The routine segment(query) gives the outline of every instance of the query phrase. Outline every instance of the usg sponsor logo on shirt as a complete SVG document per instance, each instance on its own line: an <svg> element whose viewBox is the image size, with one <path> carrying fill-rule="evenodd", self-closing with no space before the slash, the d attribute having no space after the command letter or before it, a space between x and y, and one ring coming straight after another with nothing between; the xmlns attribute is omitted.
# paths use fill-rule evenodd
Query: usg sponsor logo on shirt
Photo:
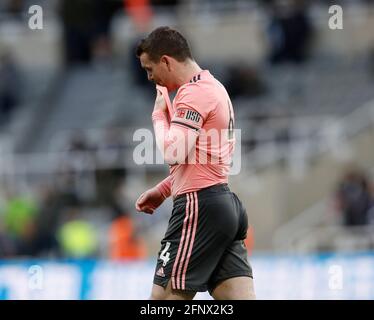
<svg viewBox="0 0 374 320"><path fill-rule="evenodd" d="M177 109L176 117L179 118L192 121L198 123L200 122L201 116L197 111L195 111L187 109L179 109L178 111Z"/></svg>

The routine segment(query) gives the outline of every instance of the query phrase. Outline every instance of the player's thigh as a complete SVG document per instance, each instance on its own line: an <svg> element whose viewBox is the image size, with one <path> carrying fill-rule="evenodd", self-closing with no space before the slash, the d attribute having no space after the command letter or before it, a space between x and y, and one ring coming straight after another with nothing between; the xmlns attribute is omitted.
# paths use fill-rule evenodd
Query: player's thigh
<svg viewBox="0 0 374 320"><path fill-rule="evenodd" d="M215 288L212 293L212 297L217 300L252 300L256 298L254 289L253 278L244 276L238 276L240 277L235 277L227 279L219 283Z"/></svg>
<svg viewBox="0 0 374 320"><path fill-rule="evenodd" d="M170 281L167 286L165 288L159 285L155 284L153 284L150 300L192 300L197 292L187 291L177 290L173 290L171 286L171 285Z"/></svg>
<svg viewBox="0 0 374 320"><path fill-rule="evenodd" d="M229 289L234 286L236 286L237 294L241 297L248 297L252 296L251 292L253 291L253 275L252 268L248 260L248 254L243 240L237 240L232 242L230 246L225 251L220 260L209 281L209 291L212 296L214 292L217 297L223 296L224 288ZM236 300L237 296L233 296L232 290L226 292Z"/></svg>

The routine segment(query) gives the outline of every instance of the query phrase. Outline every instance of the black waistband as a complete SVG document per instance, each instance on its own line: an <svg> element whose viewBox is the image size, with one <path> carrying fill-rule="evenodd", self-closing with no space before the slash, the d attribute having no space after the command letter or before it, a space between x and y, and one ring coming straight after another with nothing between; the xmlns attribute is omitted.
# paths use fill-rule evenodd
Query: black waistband
<svg viewBox="0 0 374 320"><path fill-rule="evenodd" d="M219 184L211 186L198 190L197 193L198 199L205 198L203 197L209 196L218 192L230 192L230 190L227 183L223 183L225 184ZM184 194L179 195L173 200L174 204L174 205L186 202L188 193L184 193Z"/></svg>

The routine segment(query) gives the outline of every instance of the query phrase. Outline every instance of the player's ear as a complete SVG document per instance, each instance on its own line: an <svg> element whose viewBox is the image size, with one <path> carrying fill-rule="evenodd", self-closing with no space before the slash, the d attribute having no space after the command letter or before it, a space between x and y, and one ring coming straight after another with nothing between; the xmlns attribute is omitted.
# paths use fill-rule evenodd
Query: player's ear
<svg viewBox="0 0 374 320"><path fill-rule="evenodd" d="M171 71L171 62L170 57L169 57L165 55L163 55L160 60L160 62L164 64L168 71Z"/></svg>

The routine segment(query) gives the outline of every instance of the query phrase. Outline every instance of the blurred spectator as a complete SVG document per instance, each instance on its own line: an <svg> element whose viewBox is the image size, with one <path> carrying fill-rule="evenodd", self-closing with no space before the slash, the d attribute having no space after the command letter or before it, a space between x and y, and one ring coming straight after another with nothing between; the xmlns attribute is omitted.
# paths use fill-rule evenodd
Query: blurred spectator
<svg viewBox="0 0 374 320"><path fill-rule="evenodd" d="M5 11L13 17L18 19L22 19L22 16L24 8L24 0L5 0Z"/></svg>
<svg viewBox="0 0 374 320"><path fill-rule="evenodd" d="M128 207L127 194L123 181L118 181L117 185L112 189L111 202L111 206L113 217L108 231L109 247L109 255L110 259L118 260L125 259L135 259L144 258L147 253L143 239L138 236L135 224L130 214L129 213L131 209Z"/></svg>
<svg viewBox="0 0 374 320"><path fill-rule="evenodd" d="M95 257L98 253L98 239L96 230L89 221L79 218L78 209L77 207L71 207L65 209L65 219L58 231L57 236L63 256L67 258L90 258Z"/></svg>
<svg viewBox="0 0 374 320"><path fill-rule="evenodd" d="M69 141L68 142L68 151L75 152L81 152L93 150L94 148L91 147L84 133L80 131L75 131L71 136Z"/></svg>
<svg viewBox="0 0 374 320"><path fill-rule="evenodd" d="M145 32L145 29L147 29L153 17L153 12L149 0L123 0L123 3L126 14L132 19L132 23L134 24L135 28L141 32Z"/></svg>
<svg viewBox="0 0 374 320"><path fill-rule="evenodd" d="M5 227L2 221L0 219L0 259L14 256L16 254L16 250L15 243L10 236Z"/></svg>
<svg viewBox="0 0 374 320"><path fill-rule="evenodd" d="M99 34L95 39L93 43L93 62L96 68L107 68L111 66L111 62L112 52L111 42L109 36L104 34Z"/></svg>
<svg viewBox="0 0 374 320"><path fill-rule="evenodd" d="M240 97L255 97L260 95L265 92L265 86L261 79L260 79L259 75L255 69L241 64L231 65L228 69L228 74L225 83L227 89L230 95L233 99Z"/></svg>
<svg viewBox="0 0 374 320"><path fill-rule="evenodd" d="M25 196L14 195L10 195L4 207L4 220L5 230L9 237L7 240L13 241L15 248L15 254L22 255L27 255L32 254L36 230L37 206L33 199Z"/></svg>
<svg viewBox="0 0 374 320"><path fill-rule="evenodd" d="M124 146L123 133L119 130L113 127L107 127L102 138L103 138L98 147L98 151L96 154L96 163L98 167L95 172L98 203L105 206L116 209L118 206L116 194L118 189L120 188L123 183L127 173L125 169L121 167L125 160L124 155Z"/></svg>
<svg viewBox="0 0 374 320"><path fill-rule="evenodd" d="M46 255L51 255L59 256L60 254L59 245L56 236L62 213L65 207L77 206L79 202L77 198L74 194L60 192L57 190L49 186L44 186L40 189L39 202L39 213L36 221L37 233L34 240L34 250L33 255L41 256Z"/></svg>
<svg viewBox="0 0 374 320"><path fill-rule="evenodd" d="M306 1L296 0L275 0L273 1L268 1L268 6L270 10L271 21L269 29L270 47L270 54L269 58L271 63L275 64L287 62L296 63L302 63L307 59L308 53L308 49L312 34L312 26L307 14L308 7Z"/></svg>
<svg viewBox="0 0 374 320"><path fill-rule="evenodd" d="M10 52L6 52L4 53L0 53L0 125L8 122L12 112L19 102L20 98L20 76L18 68Z"/></svg>
<svg viewBox="0 0 374 320"><path fill-rule="evenodd" d="M372 186L366 173L359 169L354 168L347 171L340 182L339 182L335 196L336 204L338 211L342 214L343 224L347 226L365 225L369 223L369 214L374 207L374 198Z"/></svg>
<svg viewBox="0 0 374 320"><path fill-rule="evenodd" d="M110 25L111 20L116 11L122 8L122 2L111 0L61 0L59 11L63 24L65 55L65 63L68 65L79 63L90 63L94 58L96 63L109 60L111 56Z"/></svg>
<svg viewBox="0 0 374 320"><path fill-rule="evenodd" d="M94 151L95 149L90 143L83 132L76 130L70 137L63 149L66 153L59 159L58 178L56 182L56 186L58 190L66 199L75 197L81 201L85 198L92 196L91 194L94 190L82 186L91 172L86 168L91 168L94 161Z"/></svg>
<svg viewBox="0 0 374 320"><path fill-rule="evenodd" d="M98 146L97 159L99 165L115 167L124 163L125 159L124 158L124 153L126 144L124 138L123 132L115 127L107 127L104 133L102 140Z"/></svg>
<svg viewBox="0 0 374 320"><path fill-rule="evenodd" d="M73 1L67 0L61 0L60 9L60 13L63 24L63 30L65 53L65 61L67 65L78 63L86 63L90 62L92 57L91 50L91 46L95 24L95 10L94 1L90 0L77 0Z"/></svg>
<svg viewBox="0 0 374 320"><path fill-rule="evenodd" d="M138 259L145 258L147 254L146 250L145 245L142 239L137 236L135 230L133 221L129 215L122 214L118 214L113 220L110 226L109 233L109 255L110 259L116 260L129 259Z"/></svg>
<svg viewBox="0 0 374 320"><path fill-rule="evenodd" d="M122 10L122 6L121 1L115 0L93 0L95 3L95 11L96 23L95 27L92 47L93 59L96 66L101 67L106 67L111 65L112 55L112 47L111 32L110 28L112 19L116 12Z"/></svg>
<svg viewBox="0 0 374 320"><path fill-rule="evenodd" d="M96 174L97 194L97 201L99 205L104 206L115 209L119 206L118 202L118 198L116 197L116 193L118 189L122 184L126 176L126 170L122 168L113 168L111 169L97 169L95 173Z"/></svg>

